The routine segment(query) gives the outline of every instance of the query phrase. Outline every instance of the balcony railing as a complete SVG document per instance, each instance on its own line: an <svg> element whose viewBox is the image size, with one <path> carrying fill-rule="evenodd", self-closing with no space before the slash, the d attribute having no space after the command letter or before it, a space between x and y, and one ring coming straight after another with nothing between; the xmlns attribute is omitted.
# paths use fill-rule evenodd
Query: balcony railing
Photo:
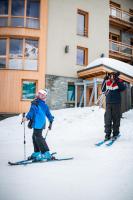
<svg viewBox="0 0 133 200"><path fill-rule="evenodd" d="M109 40L109 49L110 51L118 53L122 55L127 56L131 58L133 58L133 46L129 45L119 42L111 40Z"/></svg>
<svg viewBox="0 0 133 200"><path fill-rule="evenodd" d="M122 20L129 23L133 24L133 15L128 12L125 11L120 9L113 6L110 6L110 15L111 17L116 18L120 20Z"/></svg>

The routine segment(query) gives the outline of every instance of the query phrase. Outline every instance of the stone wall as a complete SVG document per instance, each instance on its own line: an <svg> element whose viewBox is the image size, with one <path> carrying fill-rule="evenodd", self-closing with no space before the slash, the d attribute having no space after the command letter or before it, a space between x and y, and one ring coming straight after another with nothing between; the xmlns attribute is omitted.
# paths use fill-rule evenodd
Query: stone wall
<svg viewBox="0 0 133 200"><path fill-rule="evenodd" d="M47 104L48 104L51 109L57 109L66 108L67 96L68 83L71 82L75 82L80 81L79 79L75 78L59 76L51 75L46 75L46 87L48 90Z"/></svg>

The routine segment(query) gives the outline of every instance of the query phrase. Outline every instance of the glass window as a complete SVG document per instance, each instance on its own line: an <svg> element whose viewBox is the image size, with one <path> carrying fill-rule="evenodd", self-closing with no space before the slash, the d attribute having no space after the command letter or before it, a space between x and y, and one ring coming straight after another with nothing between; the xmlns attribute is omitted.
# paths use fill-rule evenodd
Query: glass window
<svg viewBox="0 0 133 200"><path fill-rule="evenodd" d="M14 16L24 16L24 0L19 0L19 1L17 0L13 0L12 3L12 7L11 14Z"/></svg>
<svg viewBox="0 0 133 200"><path fill-rule="evenodd" d="M83 47L77 47L77 64L80 65L87 65L88 63L88 49Z"/></svg>
<svg viewBox="0 0 133 200"><path fill-rule="evenodd" d="M10 58L14 58L13 57L17 58L21 58L22 57L23 45L23 39L10 39L10 48L9 53L10 51Z"/></svg>
<svg viewBox="0 0 133 200"><path fill-rule="evenodd" d="M26 15L29 17L39 18L40 14L40 0L27 0L27 10Z"/></svg>
<svg viewBox="0 0 133 200"><path fill-rule="evenodd" d="M68 84L67 98L67 101L74 101L75 99L75 85Z"/></svg>
<svg viewBox="0 0 133 200"><path fill-rule="evenodd" d="M34 99L35 98L36 90L36 81L23 81L22 84L22 98L23 100L30 99Z"/></svg>
<svg viewBox="0 0 133 200"><path fill-rule="evenodd" d="M0 17L0 27L4 27L8 26L8 18L6 17Z"/></svg>
<svg viewBox="0 0 133 200"><path fill-rule="evenodd" d="M78 48L77 51L77 64L80 65L84 65L84 49L82 49Z"/></svg>
<svg viewBox="0 0 133 200"><path fill-rule="evenodd" d="M28 19L27 17L26 22L26 27L30 28L34 28L39 29L40 26L39 21L38 19L30 19L32 18Z"/></svg>
<svg viewBox="0 0 133 200"><path fill-rule="evenodd" d="M38 40L34 40L26 39L25 42L25 57L28 58L33 59L37 59L38 57Z"/></svg>
<svg viewBox="0 0 133 200"><path fill-rule="evenodd" d="M8 15L8 0L0 0L0 15Z"/></svg>
<svg viewBox="0 0 133 200"><path fill-rule="evenodd" d="M6 58L0 58L0 68L6 68Z"/></svg>
<svg viewBox="0 0 133 200"><path fill-rule="evenodd" d="M38 62L37 60L31 60L33 59L29 60L31 59L25 59L24 62L24 69L27 70L37 70Z"/></svg>
<svg viewBox="0 0 133 200"><path fill-rule="evenodd" d="M88 13L84 11L80 10L78 10L78 14L77 18L78 16L77 21L77 34L81 35L82 36L88 36Z"/></svg>
<svg viewBox="0 0 133 200"><path fill-rule="evenodd" d="M18 18L12 17L11 20L11 26L16 27L24 27L24 18L20 18L16 17Z"/></svg>
<svg viewBox="0 0 133 200"><path fill-rule="evenodd" d="M9 62L9 68L12 69L22 69L22 58L23 44L23 40L21 39L10 39L10 47L9 51L10 55Z"/></svg>
<svg viewBox="0 0 133 200"><path fill-rule="evenodd" d="M5 57L6 53L6 39L0 39L0 56L3 56L4 55Z"/></svg>
<svg viewBox="0 0 133 200"><path fill-rule="evenodd" d="M10 58L9 61L9 69L22 69L23 65L22 67L22 59Z"/></svg>
<svg viewBox="0 0 133 200"><path fill-rule="evenodd" d="M84 15L78 14L78 25L77 29L78 27L77 33L81 35L84 35L84 23L85 19Z"/></svg>

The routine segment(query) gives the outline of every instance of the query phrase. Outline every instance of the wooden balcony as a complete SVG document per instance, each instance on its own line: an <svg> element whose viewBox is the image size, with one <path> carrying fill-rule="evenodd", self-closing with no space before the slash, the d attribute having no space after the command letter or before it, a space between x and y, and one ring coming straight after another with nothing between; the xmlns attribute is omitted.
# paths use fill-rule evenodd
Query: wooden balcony
<svg viewBox="0 0 133 200"><path fill-rule="evenodd" d="M109 40L109 57L121 60L125 62L131 62L133 58L133 46L126 44L124 44L124 43L111 40Z"/></svg>
<svg viewBox="0 0 133 200"><path fill-rule="evenodd" d="M110 15L109 19L110 21L110 25L116 26L117 27L123 30L133 33L133 16L132 14L121 9L117 8L113 6L110 6Z"/></svg>

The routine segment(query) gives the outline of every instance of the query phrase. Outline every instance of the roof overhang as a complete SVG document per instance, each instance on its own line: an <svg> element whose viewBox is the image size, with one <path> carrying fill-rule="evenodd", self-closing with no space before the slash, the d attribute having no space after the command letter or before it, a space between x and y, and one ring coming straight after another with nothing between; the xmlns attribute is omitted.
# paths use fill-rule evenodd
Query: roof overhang
<svg viewBox="0 0 133 200"><path fill-rule="evenodd" d="M89 78L93 78L99 76L105 75L106 72L110 73L111 72L115 71L114 69L108 66L101 64L102 65L98 65L93 67L88 68L78 71L77 72L79 78L87 79ZM133 77L128 75L121 72L120 73L120 78L125 81L133 84Z"/></svg>

